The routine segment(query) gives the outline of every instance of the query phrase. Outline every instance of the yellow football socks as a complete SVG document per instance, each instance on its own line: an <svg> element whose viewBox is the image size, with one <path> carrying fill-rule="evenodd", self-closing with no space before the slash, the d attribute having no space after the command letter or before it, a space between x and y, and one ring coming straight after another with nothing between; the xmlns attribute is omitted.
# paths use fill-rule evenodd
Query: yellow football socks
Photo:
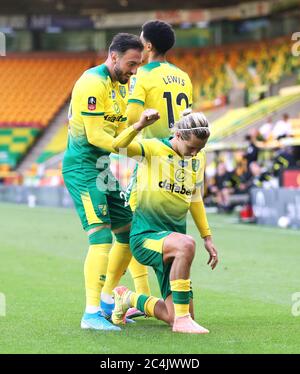
<svg viewBox="0 0 300 374"><path fill-rule="evenodd" d="M90 245L88 253L85 260L84 269L85 282L86 294L86 306L92 306L99 307L100 301L100 296L101 290L104 284L108 261L108 256L111 245L110 243L106 244L96 244Z"/></svg>
<svg viewBox="0 0 300 374"><path fill-rule="evenodd" d="M124 243L120 243L117 241L115 241L109 255L109 259L107 268L106 279L102 292L109 295L112 295L114 289L118 284L122 276L125 272L131 259L132 255L128 244Z"/></svg>
<svg viewBox="0 0 300 374"><path fill-rule="evenodd" d="M135 291L139 294L150 295L150 288L148 280L148 270L147 266L141 264L133 257L130 263L128 268L129 268L131 275L134 281Z"/></svg>

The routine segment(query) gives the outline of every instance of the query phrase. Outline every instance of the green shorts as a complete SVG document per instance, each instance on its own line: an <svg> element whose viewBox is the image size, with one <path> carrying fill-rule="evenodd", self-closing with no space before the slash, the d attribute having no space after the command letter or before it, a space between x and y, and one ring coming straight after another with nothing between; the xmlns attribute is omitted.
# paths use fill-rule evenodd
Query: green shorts
<svg viewBox="0 0 300 374"><path fill-rule="evenodd" d="M165 238L173 232L171 231L162 231L160 232L148 232L136 235L130 237L130 247L133 254L137 261L144 265L153 267L157 277L161 293L164 300L168 297L171 292L170 285L170 272L172 263L164 264L163 259L163 243Z"/></svg>
<svg viewBox="0 0 300 374"><path fill-rule="evenodd" d="M124 226L132 221L132 212L128 203L125 198L125 193L121 188L118 181L114 178L113 174L109 175L111 188L105 190L101 189L101 183L99 183L99 169L97 172L93 172L82 169L77 169L63 173L64 181L67 188L73 200L77 212L80 218L82 225L85 230L100 224L109 224L113 230L123 226Z"/></svg>

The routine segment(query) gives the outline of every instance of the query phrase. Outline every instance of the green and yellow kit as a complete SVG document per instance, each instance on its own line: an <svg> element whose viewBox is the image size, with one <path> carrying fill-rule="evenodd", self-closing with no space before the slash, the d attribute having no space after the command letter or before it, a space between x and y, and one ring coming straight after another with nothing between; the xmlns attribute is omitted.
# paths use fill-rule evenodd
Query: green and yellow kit
<svg viewBox="0 0 300 374"><path fill-rule="evenodd" d="M121 189L118 182L113 176L109 168L109 154L113 151L112 144L113 139L126 127L126 107L128 91L127 86L112 81L107 66L103 64L85 71L73 88L69 112L69 126L68 143L63 162L63 173L65 184L72 197L83 226L86 229L96 224L111 224L113 228L121 227L131 221L132 215L130 208L126 202L124 193Z"/></svg>
<svg viewBox="0 0 300 374"><path fill-rule="evenodd" d="M183 158L175 152L169 139L144 139L137 141L131 141L137 133L132 126L127 129L114 140L113 145L116 149L127 148L128 157L137 156L141 157L137 179L138 190L137 195L137 205L133 219L130 237L130 246L134 256L140 263L153 267L157 275L163 297L166 298L170 292L169 276L170 266L163 263L163 241L171 232L186 233L186 219L188 211L190 211L202 237L210 235L210 231L207 220L203 221L203 205L201 193L201 188L204 179L205 159L205 154L202 149L195 157Z"/></svg>
<svg viewBox="0 0 300 374"><path fill-rule="evenodd" d="M188 74L177 67L167 62L151 62L139 68L137 74L130 79L130 92L128 104L137 104L143 107L143 109L153 108L159 111L160 115L160 119L151 126L145 128L142 133L143 138L165 138L170 136L170 131L176 122L180 117L181 112L192 105L192 85ZM136 122L138 118L133 121Z"/></svg>
<svg viewBox="0 0 300 374"><path fill-rule="evenodd" d="M182 111L192 106L192 86L189 75L174 65L167 62L151 62L139 68L137 74L131 78L130 83L129 95L127 113L129 124L132 124L138 121L143 110L150 108L158 110L160 114L160 119L155 122L155 124L144 129L141 134L142 138L166 138L170 136L173 125L180 117ZM136 166L131 181L127 189L127 197L130 202L131 208L134 210L136 206L136 181L138 169Z"/></svg>

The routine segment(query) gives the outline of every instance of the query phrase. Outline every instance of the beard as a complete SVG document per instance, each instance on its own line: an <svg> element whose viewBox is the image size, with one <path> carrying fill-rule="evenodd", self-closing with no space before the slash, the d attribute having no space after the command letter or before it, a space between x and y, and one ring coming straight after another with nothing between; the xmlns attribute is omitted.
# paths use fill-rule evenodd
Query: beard
<svg viewBox="0 0 300 374"><path fill-rule="evenodd" d="M118 82L120 82L122 84L126 84L128 82L129 78L125 77L121 69L117 66L115 66L114 69L114 73Z"/></svg>

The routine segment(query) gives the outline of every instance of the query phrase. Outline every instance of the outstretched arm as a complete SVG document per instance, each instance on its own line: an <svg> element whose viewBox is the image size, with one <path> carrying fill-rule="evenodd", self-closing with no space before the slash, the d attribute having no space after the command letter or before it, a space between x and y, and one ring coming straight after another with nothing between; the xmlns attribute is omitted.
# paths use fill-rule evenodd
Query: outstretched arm
<svg viewBox="0 0 300 374"><path fill-rule="evenodd" d="M144 110L144 106L140 104L134 103L129 102L127 108L126 112L127 116L127 120L128 126L130 126L137 122L138 122L141 117L142 113Z"/></svg>
<svg viewBox="0 0 300 374"><path fill-rule="evenodd" d="M127 149L127 154L129 157L140 156L142 155L143 151L142 145L138 142L134 141L133 140L139 131L155 122L159 117L158 111L151 109L146 109L142 114L139 121L129 127L125 130L113 140L112 145L116 153L121 149Z"/></svg>
<svg viewBox="0 0 300 374"><path fill-rule="evenodd" d="M110 152L115 152L112 145L114 137L105 131L104 124L104 118L98 116L92 117L94 116L84 116L84 124L88 142L93 145L103 149Z"/></svg>

